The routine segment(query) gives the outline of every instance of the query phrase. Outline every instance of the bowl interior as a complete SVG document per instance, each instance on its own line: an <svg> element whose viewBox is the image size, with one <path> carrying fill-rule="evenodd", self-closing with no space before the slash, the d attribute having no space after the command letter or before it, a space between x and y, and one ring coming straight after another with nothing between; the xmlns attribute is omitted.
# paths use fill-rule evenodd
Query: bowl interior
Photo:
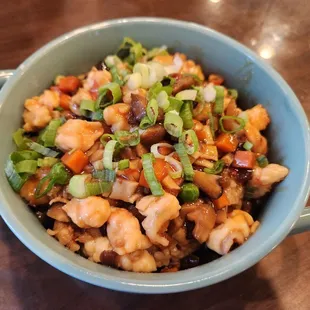
<svg viewBox="0 0 310 310"><path fill-rule="evenodd" d="M166 45L173 50L182 52L202 65L206 73L215 72L223 75L228 86L240 90L243 108L250 107L254 102L263 104L268 110L271 116L272 122L267 132L271 159L290 168L290 173L286 180L278 186L266 203L260 217L262 224L259 230L246 244L224 257L206 265L173 274L138 274L118 271L95 264L68 251L46 233L44 229L22 201L11 189L1 168L0 183L1 214L16 235L36 254L59 269L73 276L95 284L116 289L139 292L169 292L191 289L220 281L252 265L271 250L285 235L302 210L305 197L306 176L308 172L308 151L306 147L307 134L306 129L306 119L296 98L277 73L257 60L256 56L237 43L215 32L196 25L164 20L145 19L125 20L91 26L62 37L47 45L20 66L15 75L5 86L0 97L0 141L2 148L0 155L0 166L3 168L9 154L14 148L12 141L12 133L20 126L24 99L37 95L50 85L57 74L75 74L87 71L107 55L114 52L124 36L129 36L141 42L147 47Z"/></svg>

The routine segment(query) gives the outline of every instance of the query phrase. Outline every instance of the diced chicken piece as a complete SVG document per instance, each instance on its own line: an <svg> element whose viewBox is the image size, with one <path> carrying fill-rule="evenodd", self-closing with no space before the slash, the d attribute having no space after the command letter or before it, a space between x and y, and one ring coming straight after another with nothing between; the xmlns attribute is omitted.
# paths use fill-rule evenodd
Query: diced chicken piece
<svg viewBox="0 0 310 310"><path fill-rule="evenodd" d="M24 122L25 123L23 127L27 132L36 131L43 128L47 126L48 124L52 119L52 114L50 109L45 105L39 102L37 98L31 98L33 99L28 99L26 100L24 105L25 109L23 114Z"/></svg>
<svg viewBox="0 0 310 310"><path fill-rule="evenodd" d="M81 228L97 227L101 227L108 219L111 213L110 205L108 200L95 196L91 196L84 199L78 199L74 198L63 207L63 209L75 224Z"/></svg>
<svg viewBox="0 0 310 310"><path fill-rule="evenodd" d="M114 132L118 130L129 130L129 123L128 123L130 107L128 104L123 103L119 103L106 107L103 114L105 122L109 127L110 125L113 132Z"/></svg>
<svg viewBox="0 0 310 310"><path fill-rule="evenodd" d="M207 242L207 247L221 255L227 254L234 243L236 243L240 245L244 243L251 234L251 227L254 222L252 216L246 212L239 210L234 210L229 216L227 220L222 224L213 229L210 234L209 239Z"/></svg>
<svg viewBox="0 0 310 310"><path fill-rule="evenodd" d="M106 70L97 70L94 66L89 73L86 80L84 83L83 87L87 90L89 90L99 88L99 87L111 82L112 81L112 77L110 72Z"/></svg>
<svg viewBox="0 0 310 310"><path fill-rule="evenodd" d="M60 96L58 92L50 90L45 90L43 94L39 97L39 103L40 103L48 107L50 111L51 110L52 110L59 106L60 102Z"/></svg>
<svg viewBox="0 0 310 310"><path fill-rule="evenodd" d="M167 228L170 220L172 220L178 217L180 208L181 208L178 201L176 197L170 194L166 193L162 196L158 197L151 195L143 197L136 205L136 207L142 215L146 216L146 219L142 223L147 235L154 244L159 244L163 246L167 246L169 244L169 240L164 236L164 232Z"/></svg>
<svg viewBox="0 0 310 310"><path fill-rule="evenodd" d="M47 212L47 216L56 220L60 222L70 222L70 219L66 213L62 208L63 204L61 203L56 203L50 207Z"/></svg>
<svg viewBox="0 0 310 310"><path fill-rule="evenodd" d="M122 269L127 271L140 272L147 273L151 272L156 271L156 263L154 258L148 251L144 250L141 250L128 254L120 256L117 259L117 263L118 267Z"/></svg>
<svg viewBox="0 0 310 310"><path fill-rule="evenodd" d="M117 254L122 255L134 252L140 250L150 248L151 244L148 238L141 233L140 226L138 219L125 209L114 208L108 220L107 231L108 238L114 250Z"/></svg>
<svg viewBox="0 0 310 310"><path fill-rule="evenodd" d="M248 140L253 144L252 151L257 153L266 154L268 150L267 141L265 137L261 135L260 131L254 126L249 122L247 122L245 128L245 133Z"/></svg>
<svg viewBox="0 0 310 310"><path fill-rule="evenodd" d="M92 147L98 138L102 135L104 131L101 122L90 122L82 120L76 119L71 119L64 124L58 128L55 143L58 148L65 152L75 149L79 149L85 152Z"/></svg>
<svg viewBox="0 0 310 310"><path fill-rule="evenodd" d="M252 108L245 111L247 114L249 121L257 130L261 131L266 129L270 122L270 119L267 111L260 103Z"/></svg>
<svg viewBox="0 0 310 310"><path fill-rule="evenodd" d="M138 95L145 98L147 93L148 92L144 89L143 88L139 88L135 90L130 90L126 84L122 89L123 99L122 97L123 102L127 104L131 104L132 100L132 94L137 95Z"/></svg>
<svg viewBox="0 0 310 310"><path fill-rule="evenodd" d="M79 88L76 94L71 98L70 105L70 109L73 113L77 115L81 115L80 110L80 105L83 100L92 100L92 97L89 91L83 88Z"/></svg>
<svg viewBox="0 0 310 310"><path fill-rule="evenodd" d="M54 222L53 230L48 229L47 231L49 235L54 236L60 243L68 248L72 251L74 252L79 251L80 247L75 241L75 233L73 228L70 224L57 221Z"/></svg>
<svg viewBox="0 0 310 310"><path fill-rule="evenodd" d="M181 212L182 216L186 216L188 220L195 222L195 227L193 231L193 235L200 243L204 243L208 240L210 233L215 226L216 216L214 209L210 205L202 203L196 203L192 204L186 204L182 207Z"/></svg>
<svg viewBox="0 0 310 310"><path fill-rule="evenodd" d="M103 237L101 236L88 241L84 244L84 246L83 250L86 256L91 260L95 262L101 262L100 257L102 252L105 251L111 251L112 249L111 245L107 237Z"/></svg>
<svg viewBox="0 0 310 310"><path fill-rule="evenodd" d="M244 190L242 185L237 183L233 178L229 178L231 179L227 182L229 183L224 186L224 193L225 193L230 205L241 206L244 193Z"/></svg>
<svg viewBox="0 0 310 310"><path fill-rule="evenodd" d="M139 184L138 182L126 180L122 178L117 178L114 183L113 185L111 195L110 193L109 198L123 201L132 203L139 197L136 195L134 195L136 191Z"/></svg>
<svg viewBox="0 0 310 310"><path fill-rule="evenodd" d="M263 196L268 192L271 190L272 185L281 181L288 175L289 171L289 169L283 166L276 164L270 164L265 167L266 168L255 167L252 178L249 183L249 186L253 187L254 191L252 195L253 198L258 198Z"/></svg>

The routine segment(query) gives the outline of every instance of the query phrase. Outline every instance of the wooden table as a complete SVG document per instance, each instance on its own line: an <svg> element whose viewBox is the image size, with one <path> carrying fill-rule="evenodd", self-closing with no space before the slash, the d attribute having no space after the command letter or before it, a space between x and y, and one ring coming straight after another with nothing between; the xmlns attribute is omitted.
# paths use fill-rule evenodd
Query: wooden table
<svg viewBox="0 0 310 310"><path fill-rule="evenodd" d="M52 39L77 27L108 19L129 16L150 16L169 17L197 22L220 31L238 40L258 53L275 67L292 86L310 117L310 40L309 36L310 24L310 1L303 0L181 0L177 2L160 0L129 0L125 1L107 0L60 0L46 1L34 0L22 1L13 0L5 2L0 11L0 69L14 68L38 48ZM308 284L310 280L310 232L288 238L270 254L254 267L229 280L211 287L190 292L162 296L138 295L116 292L92 286L69 277L48 265L24 247L1 220L0 225L0 309L129 309L289 309L310 309Z"/></svg>

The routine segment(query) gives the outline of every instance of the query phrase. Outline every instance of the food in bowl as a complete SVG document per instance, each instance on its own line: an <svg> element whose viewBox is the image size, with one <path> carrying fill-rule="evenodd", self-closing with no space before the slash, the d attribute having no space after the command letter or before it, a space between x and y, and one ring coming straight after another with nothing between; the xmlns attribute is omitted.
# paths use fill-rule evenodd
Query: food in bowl
<svg viewBox="0 0 310 310"><path fill-rule="evenodd" d="M274 184L283 180L289 172L287 168L277 164L270 164L266 156L268 149L266 138L260 133L271 123L267 110L259 104L243 112L237 105L238 91L223 86L224 78L216 74L210 74L206 79L200 65L180 53L170 54L165 46L147 50L139 43L126 37L115 55L110 55L87 73L76 76L57 76L52 86L41 94L25 101L23 115L24 125L12 135L18 150L10 154L5 169L7 179L14 190L22 197L46 228L48 233L69 249L95 262L128 271L141 272L170 272L197 266L231 251L234 247L242 244L257 230L259 223L256 219L257 201L270 192Z"/></svg>

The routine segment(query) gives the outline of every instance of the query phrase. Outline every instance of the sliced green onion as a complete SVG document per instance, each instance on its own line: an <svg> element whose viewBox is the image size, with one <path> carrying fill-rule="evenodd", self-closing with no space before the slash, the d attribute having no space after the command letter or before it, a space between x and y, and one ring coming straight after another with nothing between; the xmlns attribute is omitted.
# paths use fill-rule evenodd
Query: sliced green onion
<svg viewBox="0 0 310 310"><path fill-rule="evenodd" d="M55 140L57 132L57 129L62 125L62 121L59 119L57 119L50 121L50 123L49 123L41 137L45 147L54 147L55 145Z"/></svg>
<svg viewBox="0 0 310 310"><path fill-rule="evenodd" d="M139 127L139 128L144 129L146 129L152 126L153 126L153 122L146 116L144 116L141 120Z"/></svg>
<svg viewBox="0 0 310 310"><path fill-rule="evenodd" d="M82 100L80 106L80 110L82 110L94 112L96 111L96 102L92 100Z"/></svg>
<svg viewBox="0 0 310 310"><path fill-rule="evenodd" d="M156 99L158 95L162 90L162 86L161 82L157 82L155 83L154 83L150 89L149 89L147 94L147 98L149 101L153 99Z"/></svg>
<svg viewBox="0 0 310 310"><path fill-rule="evenodd" d="M184 129L189 129L193 127L193 121L192 106L192 102L188 101L184 102L184 103L180 112L180 117L181 117L183 121L183 125Z"/></svg>
<svg viewBox="0 0 310 310"><path fill-rule="evenodd" d="M183 101L180 100L173 97L169 97L169 105L165 112L176 111L176 112L180 112L181 109L183 104Z"/></svg>
<svg viewBox="0 0 310 310"><path fill-rule="evenodd" d="M184 90L176 94L176 99L183 100L181 101L188 100L194 101L196 98L197 94L197 90L193 89L186 89L188 90Z"/></svg>
<svg viewBox="0 0 310 310"><path fill-rule="evenodd" d="M258 159L256 159L259 166L260 167L262 168L266 167L269 163L269 162L266 156L265 155L261 155L256 158Z"/></svg>
<svg viewBox="0 0 310 310"><path fill-rule="evenodd" d="M88 197L85 186L86 180L91 179L91 175L89 174L84 174L82 175L75 175L70 179L68 189L69 192L72 196L80 199Z"/></svg>
<svg viewBox="0 0 310 310"><path fill-rule="evenodd" d="M165 112L168 109L169 105L170 104L168 99L168 95L165 91L161 91L157 96L156 99L159 107L163 109Z"/></svg>
<svg viewBox="0 0 310 310"><path fill-rule="evenodd" d="M148 184L153 195L156 196L160 196L164 195L164 192L161 185L157 179L156 178L153 165L153 156L151 153L147 153L142 155L142 163L145 177Z"/></svg>
<svg viewBox="0 0 310 310"><path fill-rule="evenodd" d="M27 148L27 146L25 142L24 135L23 137L25 130L21 128L20 128L15 132L13 134L13 139L18 149L22 150Z"/></svg>
<svg viewBox="0 0 310 310"><path fill-rule="evenodd" d="M197 136L194 130L190 129L182 133L182 135L180 138L180 142L183 143L186 149L187 154L191 155L198 151L199 143Z"/></svg>
<svg viewBox="0 0 310 310"><path fill-rule="evenodd" d="M51 170L48 175L47 175L43 178L39 182L35 192L35 198L37 199L47 194L52 188L55 184L64 185L69 181L70 175L67 171L65 167L62 163L56 163L51 169ZM46 188L42 193L41 189L43 185L46 181L50 181L49 182Z"/></svg>
<svg viewBox="0 0 310 310"><path fill-rule="evenodd" d="M41 158L38 159L37 163L38 167L51 167L59 161L59 159L51 157L44 157L43 159Z"/></svg>
<svg viewBox="0 0 310 310"><path fill-rule="evenodd" d="M223 160L219 160L215 162L213 168L205 168L204 171L205 173L210 174L217 174L215 175L222 173L223 170L225 166L225 164Z"/></svg>
<svg viewBox="0 0 310 310"><path fill-rule="evenodd" d="M162 143L153 144L150 149L151 153L153 154L155 158L160 158L164 159L166 156L159 153L159 148L161 147L165 147L171 149L171 151L172 153L174 149L172 145L168 143L160 142Z"/></svg>
<svg viewBox="0 0 310 310"><path fill-rule="evenodd" d="M15 192L19 192L22 187L26 181L27 181L28 177L27 175L19 175L16 170L13 161L10 156L7 161L5 167L5 173L9 183Z"/></svg>
<svg viewBox="0 0 310 310"><path fill-rule="evenodd" d="M151 59L155 57L155 56L164 55L168 55L167 48L168 47L165 46L161 47L156 47L148 51L146 55L147 59Z"/></svg>
<svg viewBox="0 0 310 310"><path fill-rule="evenodd" d="M222 116L219 121L219 124L222 132L229 133L235 133L241 130L245 127L246 123L245 120L239 117L233 116ZM233 130L231 130L229 131L224 128L223 121L225 120L234 120L238 122L239 123L239 127Z"/></svg>
<svg viewBox="0 0 310 310"><path fill-rule="evenodd" d="M168 95L169 96L170 96L173 90L173 86L175 83L176 79L170 76L166 76L162 79L161 84L163 85L162 90L164 90Z"/></svg>
<svg viewBox="0 0 310 310"><path fill-rule="evenodd" d="M120 161L119 161L118 165L118 169L121 170L123 170L129 168L130 163L128 159L124 159Z"/></svg>
<svg viewBox="0 0 310 310"><path fill-rule="evenodd" d="M176 151L181 161L183 167L185 178L185 180L191 181L193 180L194 172L192 165L190 161L185 147L182 143L177 143L179 144L174 145Z"/></svg>
<svg viewBox="0 0 310 310"><path fill-rule="evenodd" d="M252 143L247 140L243 145L243 148L249 151L252 149L253 145Z"/></svg>
<svg viewBox="0 0 310 310"><path fill-rule="evenodd" d="M17 173L23 173L34 174L36 172L37 166L37 161L35 160L24 160L19 162L15 165L15 169Z"/></svg>
<svg viewBox="0 0 310 310"><path fill-rule="evenodd" d="M213 139L215 136L215 130L214 117L210 111L208 114L208 117L210 121L210 128Z"/></svg>
<svg viewBox="0 0 310 310"><path fill-rule="evenodd" d="M116 174L114 170L106 169L102 170L93 172L92 176L97 179L101 179L99 180L109 182L114 182L115 180Z"/></svg>
<svg viewBox="0 0 310 310"><path fill-rule="evenodd" d="M120 76L116 66L111 66L110 68L110 72L112 76L112 81L120 85L121 86L123 86L125 82L122 80Z"/></svg>
<svg viewBox="0 0 310 310"><path fill-rule="evenodd" d="M125 37L122 43L117 52L117 56L122 59L126 62L131 65L133 65L141 59L141 58L146 52L145 47L144 49L142 45L140 42L136 42L130 38L129 37Z"/></svg>
<svg viewBox="0 0 310 310"><path fill-rule="evenodd" d="M65 110L61 107L59 106L53 109L60 112L64 111Z"/></svg>
<svg viewBox="0 0 310 310"><path fill-rule="evenodd" d="M87 196L94 196L110 192L112 189L113 183L111 182L97 181L99 182L86 182L85 185L86 192Z"/></svg>
<svg viewBox="0 0 310 310"><path fill-rule="evenodd" d="M164 127L169 134L177 138L181 136L183 127L183 121L181 117L174 111L171 111L165 114L164 124Z"/></svg>
<svg viewBox="0 0 310 310"><path fill-rule="evenodd" d="M40 154L41 154L47 157L56 157L59 153L43 146L35 142L32 141L27 143L28 147L33 150Z"/></svg>
<svg viewBox="0 0 310 310"><path fill-rule="evenodd" d="M205 103L204 95L203 90L204 89L200 86L194 86L193 89L197 91L197 93L195 101L201 104Z"/></svg>
<svg viewBox="0 0 310 310"><path fill-rule="evenodd" d="M140 143L140 139L139 130L137 129L132 132L127 131L123 131L119 130L114 133L115 139L123 146L135 146L139 144Z"/></svg>
<svg viewBox="0 0 310 310"><path fill-rule="evenodd" d="M114 151L118 142L119 141L114 140L110 140L106 145L104 150L103 161L104 168L112 170L113 168L113 157Z"/></svg>
<svg viewBox="0 0 310 310"><path fill-rule="evenodd" d="M103 119L103 110L101 109L99 109L97 110L90 115L91 120L96 121L104 120Z"/></svg>
<svg viewBox="0 0 310 310"><path fill-rule="evenodd" d="M231 98L232 96L232 99L236 100L238 97L238 91L235 89L228 89L228 94Z"/></svg>
<svg viewBox="0 0 310 310"><path fill-rule="evenodd" d="M181 188L181 193L180 191L179 198L184 202L192 202L196 201L199 197L199 189L195 184L191 183L185 183Z"/></svg>
<svg viewBox="0 0 310 310"><path fill-rule="evenodd" d="M223 86L214 86L214 87L216 91L216 96L215 100L214 113L218 114L222 114L224 110L224 90L225 90Z"/></svg>
<svg viewBox="0 0 310 310"><path fill-rule="evenodd" d="M156 100L154 99L153 99L148 102L146 110L147 117L149 118L153 125L155 124L158 116L158 104Z"/></svg>
<svg viewBox="0 0 310 310"><path fill-rule="evenodd" d="M104 146L111 140L115 140L115 136L112 134L103 134L100 139L101 144Z"/></svg>
<svg viewBox="0 0 310 310"><path fill-rule="evenodd" d="M165 159L165 161L169 163L175 170L176 171L169 171L169 175L174 179L182 177L183 171L183 169L181 163L171 156L166 156Z"/></svg>
<svg viewBox="0 0 310 310"><path fill-rule="evenodd" d="M27 150L23 150L21 151L13 152L11 155L11 157L14 163L16 163L23 160L35 160L39 159L42 155L34 151Z"/></svg>
<svg viewBox="0 0 310 310"><path fill-rule="evenodd" d="M120 85L114 82L103 85L98 90L99 95L95 106L96 110L99 108L104 108L112 104L119 102L122 97L122 93L121 90Z"/></svg>

